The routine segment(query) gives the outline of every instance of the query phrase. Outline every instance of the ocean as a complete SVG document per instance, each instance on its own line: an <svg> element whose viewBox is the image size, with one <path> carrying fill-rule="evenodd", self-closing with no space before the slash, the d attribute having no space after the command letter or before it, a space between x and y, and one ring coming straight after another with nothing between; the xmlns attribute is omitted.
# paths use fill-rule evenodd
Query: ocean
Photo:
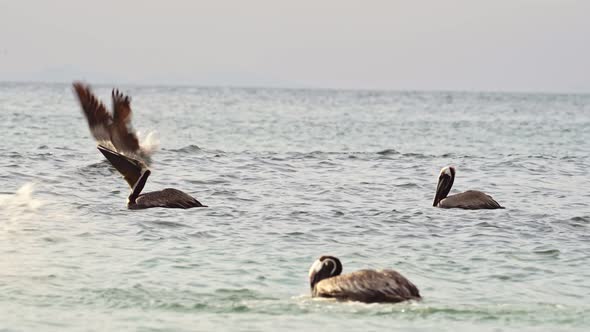
<svg viewBox="0 0 590 332"><path fill-rule="evenodd" d="M155 152L146 191L173 187L190 193L209 208L127 210L128 185L99 153L69 84L0 83L0 331L284 331L384 331L588 331L590 321L590 95L448 92L406 92L138 86L118 86L132 97L133 125ZM417 285L424 300L395 304L364 304L311 298L307 272L314 260L325 253L341 258L345 273L364 268L393 268ZM432 207L438 172L449 164L458 170L452 193L473 189L485 191L506 208L501 210L447 210ZM110 86L98 86L94 91L110 107Z"/></svg>

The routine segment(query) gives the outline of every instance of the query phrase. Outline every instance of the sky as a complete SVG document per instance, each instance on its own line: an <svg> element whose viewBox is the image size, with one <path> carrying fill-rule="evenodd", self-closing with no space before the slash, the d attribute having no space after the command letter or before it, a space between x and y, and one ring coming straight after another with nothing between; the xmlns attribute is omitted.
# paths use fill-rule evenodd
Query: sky
<svg viewBox="0 0 590 332"><path fill-rule="evenodd" d="M36 0L0 0L0 81L46 81L68 82L81 79L91 83L165 85L239 86L405 90L443 90L590 93L590 0L382 0L247 0L169 0L165 1L141 0Z"/></svg>

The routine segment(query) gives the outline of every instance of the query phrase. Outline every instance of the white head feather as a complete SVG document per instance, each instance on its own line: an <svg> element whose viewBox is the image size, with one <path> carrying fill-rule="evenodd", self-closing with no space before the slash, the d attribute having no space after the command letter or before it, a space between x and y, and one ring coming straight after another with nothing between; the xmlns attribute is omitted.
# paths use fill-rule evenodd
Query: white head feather
<svg viewBox="0 0 590 332"><path fill-rule="evenodd" d="M440 175L444 174L450 176L452 176L451 167L452 166L447 166L443 168L442 168L440 172Z"/></svg>
<svg viewBox="0 0 590 332"><path fill-rule="evenodd" d="M337 262L330 258L324 258L323 262L319 259L314 262L309 271L309 277L311 277L313 273L318 273L327 262L331 262L334 266L331 272L330 271L330 275L333 275L335 271L336 271L338 267Z"/></svg>
<svg viewBox="0 0 590 332"><path fill-rule="evenodd" d="M319 272L321 270L323 263L323 262L318 259L314 262L309 271L309 277L311 278L312 275Z"/></svg>

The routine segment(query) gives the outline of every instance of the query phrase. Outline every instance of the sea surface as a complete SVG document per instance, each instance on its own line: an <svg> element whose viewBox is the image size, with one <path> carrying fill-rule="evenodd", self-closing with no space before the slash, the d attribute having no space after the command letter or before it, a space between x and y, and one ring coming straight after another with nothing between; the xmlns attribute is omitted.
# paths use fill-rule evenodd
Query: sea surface
<svg viewBox="0 0 590 332"><path fill-rule="evenodd" d="M133 98L134 126L155 151L147 191L173 187L194 195L209 208L182 210L172 209L126 210L127 185L97 150L69 84L0 84L0 331L499 331L589 331L590 323L590 95L526 94L447 92L405 92L179 87L119 86ZM311 299L307 269L323 253L340 257L346 272L364 268L394 268L420 287L423 301L397 304L367 304ZM453 192L475 189L488 193L507 209L470 211L432 208L439 169L449 164L458 169ZM110 86L95 86L95 92L110 108Z"/></svg>

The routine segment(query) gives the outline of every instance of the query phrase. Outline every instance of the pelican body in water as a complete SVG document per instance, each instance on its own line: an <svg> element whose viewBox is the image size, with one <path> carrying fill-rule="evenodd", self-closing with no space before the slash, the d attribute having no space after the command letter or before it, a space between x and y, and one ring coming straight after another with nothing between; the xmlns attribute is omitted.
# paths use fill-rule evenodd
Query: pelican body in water
<svg viewBox="0 0 590 332"><path fill-rule="evenodd" d="M408 300L417 300L421 299L418 288L401 274L393 270L362 270L342 275L342 264L338 258L331 256L322 256L314 262L309 271L309 275L312 297L321 297L332 298L369 303L382 302L400 302Z"/></svg>
<svg viewBox="0 0 590 332"><path fill-rule="evenodd" d="M186 209L196 207L206 207L193 197L179 190L175 189L167 188L163 190L146 193L141 193L151 172L143 162L131 158L111 150L98 144L98 149L106 158L123 176L131 188L131 192L128 198L127 205L129 209L145 209L154 207L173 208L179 208Z"/></svg>
<svg viewBox="0 0 590 332"><path fill-rule="evenodd" d="M479 209L503 209L492 197L480 191L472 190L448 196L454 182L456 172L454 167L448 166L442 169L439 176L435 197L433 203L433 207L446 208Z"/></svg>

